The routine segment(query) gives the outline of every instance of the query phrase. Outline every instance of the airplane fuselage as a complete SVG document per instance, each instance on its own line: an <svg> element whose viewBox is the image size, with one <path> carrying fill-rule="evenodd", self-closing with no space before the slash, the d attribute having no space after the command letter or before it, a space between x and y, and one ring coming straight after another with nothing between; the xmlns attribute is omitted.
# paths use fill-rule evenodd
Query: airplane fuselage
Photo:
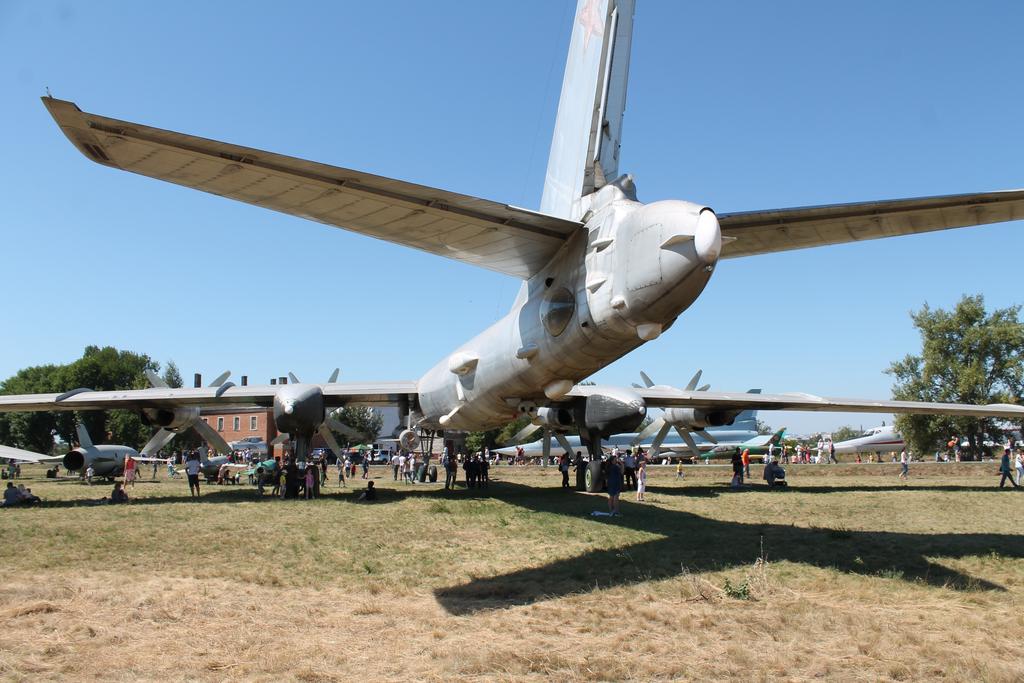
<svg viewBox="0 0 1024 683"><path fill-rule="evenodd" d="M904 441L901 435L891 426L872 429L870 433L853 439L834 443L836 453L879 453L899 451L904 448Z"/></svg>
<svg viewBox="0 0 1024 683"><path fill-rule="evenodd" d="M64 455L62 463L67 470L73 472L85 472L91 465L95 477L117 477L123 474L126 457L139 457L138 451L129 447L118 445L91 445L77 447Z"/></svg>
<svg viewBox="0 0 1024 683"><path fill-rule="evenodd" d="M501 426L519 414L519 401L557 402L577 383L646 342L655 338L694 302L707 285L720 252L721 239L717 220L709 209L697 204L673 200L642 204L631 198L631 186L611 184L596 192L584 227L570 238L545 269L524 283L509 313L432 368L418 383L422 427L477 430ZM642 401L635 422L644 419Z"/></svg>

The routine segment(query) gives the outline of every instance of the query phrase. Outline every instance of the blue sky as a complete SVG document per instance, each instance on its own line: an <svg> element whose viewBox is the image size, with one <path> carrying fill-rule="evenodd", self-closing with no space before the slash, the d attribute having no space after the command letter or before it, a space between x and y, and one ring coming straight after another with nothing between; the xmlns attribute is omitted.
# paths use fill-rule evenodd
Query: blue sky
<svg viewBox="0 0 1024 683"><path fill-rule="evenodd" d="M0 2L0 123L6 132L0 175L5 324L0 339L0 378L28 365L73 360L88 343L131 348L211 377L228 368L259 383L292 370L303 379L325 379L335 365L348 380L413 379L507 310L519 283L510 278L445 259L93 164L80 155L58 130L38 100L46 88L88 111L531 207L539 201L574 4L573 0L289 3L258 2L82 3ZM620 170L634 173L641 201L680 197L706 203L721 212L1024 187L1024 90L1018 87L1024 61L1024 5L1008 2L686 3L639 0ZM666 334L593 377L605 383L630 383L643 368L659 382L683 384L698 367L717 390L792 391L870 398L889 397L888 363L920 348L907 312L924 304L950 307L965 293L983 293L991 307L1019 303L1023 240L1020 222L722 262L702 298ZM767 415L769 423L798 431L877 423L873 416Z"/></svg>

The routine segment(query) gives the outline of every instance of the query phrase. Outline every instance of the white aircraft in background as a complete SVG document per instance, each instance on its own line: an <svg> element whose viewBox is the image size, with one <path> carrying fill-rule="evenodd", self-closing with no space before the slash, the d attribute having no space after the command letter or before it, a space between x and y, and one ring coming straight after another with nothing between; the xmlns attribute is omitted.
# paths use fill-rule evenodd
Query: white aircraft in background
<svg viewBox="0 0 1024 683"><path fill-rule="evenodd" d="M867 429L861 436L839 442L833 442L836 453L884 453L903 450L904 440L891 424Z"/></svg>
<svg viewBox="0 0 1024 683"><path fill-rule="evenodd" d="M345 405L397 405L406 425L401 445L414 451L421 436L443 429L486 431L524 415L551 435L575 425L592 455L600 454L602 437L636 429L650 407L666 408L662 426L685 432L729 424L745 409L970 415L1020 420L1024 408L1010 405L978 405L826 398L803 393L754 395L652 386L637 388L577 383L664 332L697 300L722 259L1014 220L1024 217L1024 190L738 212L716 211L701 201L665 200L641 203L632 177L619 172L619 158L634 14L634 0L580 0L577 7L539 212L397 180L83 112L71 102L44 97L43 102L64 134L89 159L108 167L136 173L357 232L500 272L523 281L508 315L452 351L417 381L337 383L97 392L82 388L63 393L0 397L0 410L159 409L172 425L198 405L273 405L278 431L291 435L298 458L306 458L313 434L321 429L329 407ZM281 283L299 296L308 296L316 286L299 277ZM694 92L694 106L709 106L709 100Z"/></svg>
<svg viewBox="0 0 1024 683"><path fill-rule="evenodd" d="M130 447L121 445L95 445L83 424L77 424L76 429L80 444L62 456L52 456L0 445L0 457L28 462L50 464L58 463L63 465L67 471L83 473L91 466L93 470L93 476L112 479L124 474L125 462L129 457L138 463L167 463L167 459L150 457L142 454Z"/></svg>

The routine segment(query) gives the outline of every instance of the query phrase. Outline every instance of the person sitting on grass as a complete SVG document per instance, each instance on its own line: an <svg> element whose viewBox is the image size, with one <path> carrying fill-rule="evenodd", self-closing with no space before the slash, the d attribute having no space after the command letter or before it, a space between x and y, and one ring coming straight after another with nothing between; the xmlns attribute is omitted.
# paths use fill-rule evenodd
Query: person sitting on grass
<svg viewBox="0 0 1024 683"><path fill-rule="evenodd" d="M127 504L129 501L128 495L121 482L115 483L109 500L110 504Z"/></svg>
<svg viewBox="0 0 1024 683"><path fill-rule="evenodd" d="M763 479L767 482L770 488L775 488L788 486L785 480L785 471L779 464L771 460L766 459L763 475Z"/></svg>
<svg viewBox="0 0 1024 683"><path fill-rule="evenodd" d="M365 491L361 492L357 499L358 501L371 502L376 501L377 499L376 491L374 487L374 483L372 480L367 482L367 488Z"/></svg>
<svg viewBox="0 0 1024 683"><path fill-rule="evenodd" d="M20 494L18 490L10 480L8 482L4 493L2 507L13 507L18 505L22 502Z"/></svg>

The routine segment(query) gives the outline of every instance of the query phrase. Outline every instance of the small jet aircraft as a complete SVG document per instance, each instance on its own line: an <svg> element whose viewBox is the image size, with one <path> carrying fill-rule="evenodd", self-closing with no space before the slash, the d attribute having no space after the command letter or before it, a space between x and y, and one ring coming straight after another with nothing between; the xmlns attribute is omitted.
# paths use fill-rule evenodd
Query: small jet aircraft
<svg viewBox="0 0 1024 683"><path fill-rule="evenodd" d="M664 332L701 296L721 260L1024 219L1024 189L753 211L720 211L703 202L672 199L641 203L633 177L619 170L635 0L578 0L539 212L390 178L84 112L72 102L45 96L42 102L67 139L88 159L106 167L138 174L304 218L496 271L522 281L508 314L442 358L418 380L218 387L99 392L80 387L63 393L0 396L1 411L128 409L154 412L171 428L187 418L196 407L215 405L273 406L278 432L290 434L300 461L310 453L312 436L323 428L329 408L346 405L397 406L406 428L400 438L404 450L416 450L421 437L442 430L488 430L524 415L549 435L575 426L595 461L604 437L637 429L651 406L667 409L657 434L663 439L671 428L682 434L730 424L746 409L965 415L1020 420L1024 407L836 398L800 393L760 394L703 391L662 386L627 387L579 383ZM311 284L298 282L295 296L309 296ZM708 98L694 92L694 106L708 106ZM452 309L449 303L438 302L438 313Z"/></svg>
<svg viewBox="0 0 1024 683"><path fill-rule="evenodd" d="M124 475L125 461L129 458L138 463L151 463L155 462L166 463L167 459L149 457L127 446L119 445L94 445L88 431L81 423L75 426L80 444L62 456L50 456L0 445L0 457L36 463L61 463L68 472L84 473L91 466L95 477L111 479Z"/></svg>
<svg viewBox="0 0 1024 683"><path fill-rule="evenodd" d="M901 451L904 447L904 440L891 424L868 429L860 436L839 442L832 442L836 453L879 453Z"/></svg>
<svg viewBox="0 0 1024 683"><path fill-rule="evenodd" d="M748 451L751 459L757 458L762 459L769 453L769 449L779 448L787 428L783 428L770 435L759 435L742 444L736 445L718 445L700 457L704 459L715 459L730 458L734 455Z"/></svg>

